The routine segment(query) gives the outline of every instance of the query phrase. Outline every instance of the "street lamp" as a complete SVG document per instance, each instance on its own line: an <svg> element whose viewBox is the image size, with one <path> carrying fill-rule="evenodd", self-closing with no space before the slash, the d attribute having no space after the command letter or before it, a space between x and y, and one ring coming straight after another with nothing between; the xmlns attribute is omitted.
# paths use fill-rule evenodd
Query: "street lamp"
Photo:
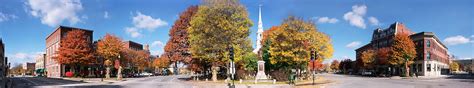
<svg viewBox="0 0 474 88"><path fill-rule="evenodd" d="M312 85L314 85L314 80L315 76L314 78L315 72L315 68L314 70L315 66L316 54L317 53L313 50L315 49L311 49L310 55L312 56L310 56L311 58L310 57L312 64L312 74L313 72L312 77L313 80Z"/></svg>

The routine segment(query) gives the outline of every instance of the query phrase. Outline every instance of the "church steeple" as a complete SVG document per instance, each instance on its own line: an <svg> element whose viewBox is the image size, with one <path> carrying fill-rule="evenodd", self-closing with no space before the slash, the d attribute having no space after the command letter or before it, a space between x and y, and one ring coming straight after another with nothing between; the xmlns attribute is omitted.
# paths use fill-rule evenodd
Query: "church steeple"
<svg viewBox="0 0 474 88"><path fill-rule="evenodd" d="M258 54L258 52L260 49L262 45L261 44L263 29L263 24L261 14L261 6L263 5L259 5L259 13L258 28L257 35L256 48L252 51L257 54Z"/></svg>

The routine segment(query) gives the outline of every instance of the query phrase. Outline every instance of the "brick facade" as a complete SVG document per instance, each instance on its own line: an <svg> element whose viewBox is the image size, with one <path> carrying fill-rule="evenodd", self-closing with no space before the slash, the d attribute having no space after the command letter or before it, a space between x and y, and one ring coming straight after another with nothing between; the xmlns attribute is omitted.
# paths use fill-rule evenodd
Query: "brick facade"
<svg viewBox="0 0 474 88"><path fill-rule="evenodd" d="M356 49L356 60L360 62L360 57L362 52L370 49L378 49L383 48L390 47L393 41L393 37L398 34L408 34L415 44L416 49L417 53L417 57L415 59L415 63L411 67L412 72L417 72L423 76L436 76L441 75L441 71L448 68L449 61L448 50L446 46L431 32L421 32L416 34L404 25L402 23L396 22L397 23L391 24L389 28L383 29L378 28L373 31L372 39L370 43L365 45L360 48ZM376 58L379 59L381 58Z"/></svg>
<svg viewBox="0 0 474 88"><path fill-rule="evenodd" d="M88 41L92 43L93 37L93 31L84 29L69 27L63 26L59 26L58 28L46 38L46 57L45 64L46 68L47 76L50 77L58 78L64 76L65 70L64 71L65 66L54 61L53 57L57 55L57 52L60 52L58 48L60 47L61 39L66 36L67 32L71 31L72 30L81 30L85 31L85 35L88 36Z"/></svg>

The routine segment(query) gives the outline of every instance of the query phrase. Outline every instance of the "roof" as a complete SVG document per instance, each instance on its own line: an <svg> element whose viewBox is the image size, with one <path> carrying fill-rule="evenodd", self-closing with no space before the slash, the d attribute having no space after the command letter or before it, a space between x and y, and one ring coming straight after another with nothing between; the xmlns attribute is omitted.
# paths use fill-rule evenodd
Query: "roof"
<svg viewBox="0 0 474 88"><path fill-rule="evenodd" d="M444 48L449 49L438 39L440 38L436 38L438 37L432 32L420 32L415 34L409 35L414 37L418 36L429 37L433 37L437 42L438 40L438 44L439 42Z"/></svg>
<svg viewBox="0 0 474 88"><path fill-rule="evenodd" d="M57 27L56 30L49 34L46 38L47 39L54 33L60 29L77 29L86 31L93 32L92 30L86 29L78 28L66 26L64 26L61 25Z"/></svg>

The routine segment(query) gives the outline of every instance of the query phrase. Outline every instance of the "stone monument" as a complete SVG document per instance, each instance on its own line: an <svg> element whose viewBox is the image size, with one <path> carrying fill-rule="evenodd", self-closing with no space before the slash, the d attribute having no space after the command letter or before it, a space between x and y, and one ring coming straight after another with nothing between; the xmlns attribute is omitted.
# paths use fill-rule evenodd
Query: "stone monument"
<svg viewBox="0 0 474 88"><path fill-rule="evenodd" d="M265 73L265 69L263 68L265 68L264 64L265 66L265 61L261 60L260 60L256 63L258 63L258 69L256 77L256 79L267 79L267 77Z"/></svg>

